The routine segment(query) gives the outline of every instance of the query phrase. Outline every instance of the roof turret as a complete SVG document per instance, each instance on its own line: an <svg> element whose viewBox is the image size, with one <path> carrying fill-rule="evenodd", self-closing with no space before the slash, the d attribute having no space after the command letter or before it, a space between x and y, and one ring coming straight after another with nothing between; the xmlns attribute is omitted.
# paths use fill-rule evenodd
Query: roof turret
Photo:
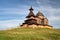
<svg viewBox="0 0 60 40"><path fill-rule="evenodd" d="M40 11L35 15L38 16L44 16Z"/></svg>

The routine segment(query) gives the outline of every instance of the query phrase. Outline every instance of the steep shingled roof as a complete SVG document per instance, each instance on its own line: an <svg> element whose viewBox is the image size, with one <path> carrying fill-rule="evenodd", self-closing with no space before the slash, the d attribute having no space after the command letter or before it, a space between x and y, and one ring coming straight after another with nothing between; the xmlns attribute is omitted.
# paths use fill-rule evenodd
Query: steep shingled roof
<svg viewBox="0 0 60 40"><path fill-rule="evenodd" d="M34 16L32 5L29 10L31 12L28 14L29 15L25 17L28 18L32 16L35 17L35 14Z"/></svg>

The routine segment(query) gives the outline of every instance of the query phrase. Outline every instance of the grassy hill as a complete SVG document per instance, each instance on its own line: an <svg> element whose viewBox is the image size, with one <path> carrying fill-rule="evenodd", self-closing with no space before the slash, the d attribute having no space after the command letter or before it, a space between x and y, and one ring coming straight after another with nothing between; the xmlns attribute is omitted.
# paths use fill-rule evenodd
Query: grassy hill
<svg viewBox="0 0 60 40"><path fill-rule="evenodd" d="M43 29L39 28L35 29L29 28L16 28L14 29L2 31L0 31L0 40L60 40L60 29Z"/></svg>

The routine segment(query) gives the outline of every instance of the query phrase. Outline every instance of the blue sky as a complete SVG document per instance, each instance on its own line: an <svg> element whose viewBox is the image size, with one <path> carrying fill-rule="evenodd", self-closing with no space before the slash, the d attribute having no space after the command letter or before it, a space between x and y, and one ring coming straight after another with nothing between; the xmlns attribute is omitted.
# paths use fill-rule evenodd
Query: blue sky
<svg viewBox="0 0 60 40"><path fill-rule="evenodd" d="M12 28L17 28L15 27L19 26L19 24L23 23L25 19L26 15L28 15L29 11L28 9L29 9L32 4L34 11L35 14L39 11L43 13L45 16L46 17L47 17L49 21L49 25L51 25L55 28L60 28L60 0L0 0L0 30Z"/></svg>

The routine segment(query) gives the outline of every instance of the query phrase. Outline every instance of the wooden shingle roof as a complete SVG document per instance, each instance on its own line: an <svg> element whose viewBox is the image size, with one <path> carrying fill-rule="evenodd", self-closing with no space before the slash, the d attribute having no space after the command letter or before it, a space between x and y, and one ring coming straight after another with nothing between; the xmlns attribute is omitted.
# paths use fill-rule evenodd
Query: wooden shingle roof
<svg viewBox="0 0 60 40"><path fill-rule="evenodd" d="M35 17L34 13L33 12L33 8L32 7L28 10L30 10L30 14L29 12L28 16L25 17L28 18L32 16Z"/></svg>

